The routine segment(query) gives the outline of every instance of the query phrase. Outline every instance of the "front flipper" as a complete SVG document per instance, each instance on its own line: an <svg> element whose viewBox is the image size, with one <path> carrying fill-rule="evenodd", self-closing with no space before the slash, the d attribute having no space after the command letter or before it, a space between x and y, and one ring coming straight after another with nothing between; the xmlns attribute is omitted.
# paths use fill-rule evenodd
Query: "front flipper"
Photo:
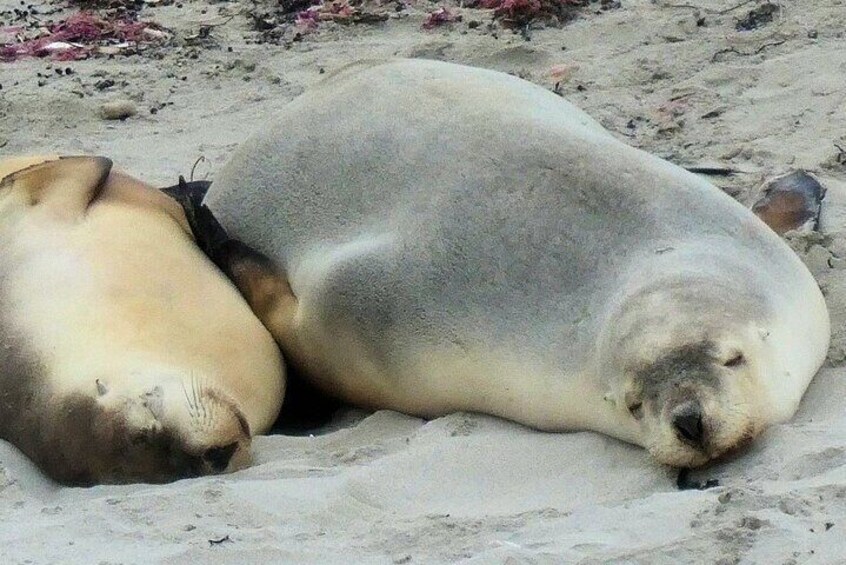
<svg viewBox="0 0 846 565"><path fill-rule="evenodd" d="M214 249L210 256L215 263L233 282L247 301L253 311L284 349L285 337L292 326L297 307L297 300L293 293L283 270L272 260L238 240L229 239Z"/></svg>
<svg viewBox="0 0 846 565"><path fill-rule="evenodd" d="M782 176L771 181L764 187L762 196L752 207L752 211L772 229L780 235L792 230L812 231L818 229L822 201L826 191L815 178L802 170L798 170L792 173Z"/></svg>
<svg viewBox="0 0 846 565"><path fill-rule="evenodd" d="M183 208L192 232L199 247L209 258L236 286L256 315L279 343L284 346L286 335L292 325L297 303L284 272L274 261L240 241L230 238L224 227L219 223L211 211L202 201L211 183L205 181L187 182L181 176L178 185L161 189L176 200Z"/></svg>
<svg viewBox="0 0 846 565"><path fill-rule="evenodd" d="M187 220L197 244L204 253L211 258L212 251L229 239L228 235L225 230L202 202L211 184L209 181L198 181L186 182L184 178L180 175L178 184L160 190L178 202L183 209Z"/></svg>

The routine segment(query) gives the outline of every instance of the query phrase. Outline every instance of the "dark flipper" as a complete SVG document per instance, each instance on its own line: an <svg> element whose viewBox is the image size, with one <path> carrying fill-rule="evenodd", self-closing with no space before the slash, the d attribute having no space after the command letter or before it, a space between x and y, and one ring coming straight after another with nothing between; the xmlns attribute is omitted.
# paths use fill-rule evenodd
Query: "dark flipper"
<svg viewBox="0 0 846 565"><path fill-rule="evenodd" d="M184 178L180 176L178 185L160 189L166 194L175 199L183 208L190 227L200 249L216 263L214 256L215 250L225 244L230 239L226 231L216 219L208 208L202 202L211 184L209 181L198 181L186 182Z"/></svg>
<svg viewBox="0 0 846 565"><path fill-rule="evenodd" d="M259 316L268 309L281 294L292 295L284 272L274 261L240 241L230 237L226 231L203 201L211 183L207 181L186 182L180 175L179 184L160 190L175 199L183 208L190 227L200 249L232 280Z"/></svg>
<svg viewBox="0 0 846 565"><path fill-rule="evenodd" d="M791 173L772 180L764 187L762 196L752 207L752 211L776 232L780 235L792 230L818 230L822 201L825 195L825 190L816 179L803 170L798 170Z"/></svg>
<svg viewBox="0 0 846 565"><path fill-rule="evenodd" d="M187 182L180 176L178 185L160 189L166 194L172 197L183 207L190 227L199 247L236 286L259 317L271 310L276 300L282 295L291 295L285 273L271 259L238 240L231 238L203 201L211 183L207 181Z"/></svg>
<svg viewBox="0 0 846 565"><path fill-rule="evenodd" d="M280 301L288 297L293 297L284 272L275 262L242 242L231 238L203 201L211 183L206 181L186 182L181 176L178 185L162 188L163 192L176 200L183 207L190 227L199 247L210 259L235 285L256 314L272 331L273 315ZM274 431L285 433L304 433L324 425L340 406L340 402L323 393L301 376L289 359L285 399L278 419L273 427Z"/></svg>
<svg viewBox="0 0 846 565"><path fill-rule="evenodd" d="M211 185L211 181L196 181L186 182L183 176L179 175L178 185L162 188L161 191L178 201L185 209L187 214L191 210L198 208L202 205L202 202Z"/></svg>
<svg viewBox="0 0 846 565"><path fill-rule="evenodd" d="M218 266L235 284L254 312L277 339L286 357L287 376L285 398L276 422L271 429L275 432L290 435L299 435L312 432L329 422L342 403L316 387L299 369L292 358L286 354L283 332L279 331L290 317L288 313L296 302L284 272L274 261L237 240L229 239L214 250L213 260Z"/></svg>

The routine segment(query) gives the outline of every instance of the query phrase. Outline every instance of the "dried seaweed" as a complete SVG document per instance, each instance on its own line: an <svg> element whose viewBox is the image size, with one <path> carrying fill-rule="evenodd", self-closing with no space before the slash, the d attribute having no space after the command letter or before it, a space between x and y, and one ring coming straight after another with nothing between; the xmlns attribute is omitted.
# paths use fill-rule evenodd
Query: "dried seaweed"
<svg viewBox="0 0 846 565"><path fill-rule="evenodd" d="M426 30L430 30L443 25L462 21L462 15L446 7L441 7L428 14L421 27Z"/></svg>
<svg viewBox="0 0 846 565"><path fill-rule="evenodd" d="M111 54L122 48L145 43L156 42L169 37L168 31L154 23L138 21L129 18L117 19L106 19L93 12L79 12L46 27L39 27L33 32L28 32L21 26L13 26L0 29L0 34L13 37L13 40L0 44L0 61L12 61L25 56L48 57L63 61L85 59L98 52Z"/></svg>
<svg viewBox="0 0 846 565"><path fill-rule="evenodd" d="M592 3L588 0L477 0L471 7L493 10L494 19L500 21L505 27L522 28L536 22L542 22L555 24L566 22L574 18L578 11ZM605 7L610 2L602 1L601 7Z"/></svg>

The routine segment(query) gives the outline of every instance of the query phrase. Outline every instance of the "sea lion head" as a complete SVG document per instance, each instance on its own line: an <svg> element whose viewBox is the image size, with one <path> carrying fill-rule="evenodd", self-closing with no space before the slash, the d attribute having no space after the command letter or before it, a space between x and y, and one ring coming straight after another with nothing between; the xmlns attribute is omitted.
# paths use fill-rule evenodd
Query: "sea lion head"
<svg viewBox="0 0 846 565"><path fill-rule="evenodd" d="M111 466L111 473L121 480L136 480L148 482L162 482L175 479L231 472L247 467L250 463L251 433L249 424L239 406L221 390L197 378L179 379L160 375L152 387L135 395L126 394L127 387L121 385L114 394L101 381L97 381L97 399L92 411L97 412L92 419L101 421L92 432L104 446L98 451L102 469Z"/></svg>
<svg viewBox="0 0 846 565"><path fill-rule="evenodd" d="M740 447L760 433L764 427L754 390L757 374L749 353L737 340L703 338L663 350L654 360L630 367L625 376L624 406L631 418L638 422L645 440L644 445L659 462L676 467L696 467Z"/></svg>
<svg viewBox="0 0 846 565"><path fill-rule="evenodd" d="M761 433L774 418L764 381L773 377L772 357L769 353L767 304L764 298L719 278L680 277L647 285L627 298L615 314L612 327L604 341L606 363L603 368L615 391L611 394L622 417L634 425L639 442L661 463L676 467L688 468L702 465L742 446Z"/></svg>

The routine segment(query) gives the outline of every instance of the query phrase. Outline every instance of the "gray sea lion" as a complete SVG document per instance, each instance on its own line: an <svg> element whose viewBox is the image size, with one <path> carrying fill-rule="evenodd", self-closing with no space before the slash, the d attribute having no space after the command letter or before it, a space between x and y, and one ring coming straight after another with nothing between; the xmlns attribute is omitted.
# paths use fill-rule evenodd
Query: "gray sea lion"
<svg viewBox="0 0 846 565"><path fill-rule="evenodd" d="M351 65L292 102L267 128L242 145L213 182L206 203L235 241L212 250L292 361L318 386L350 403L432 417L460 410L494 414L543 430L593 430L646 447L659 462L678 467L696 467L745 443L769 425L790 418L826 354L830 333L828 312L819 288L797 256L753 213L698 176L619 141L582 111L543 88L498 72L427 60L397 60Z"/></svg>
<svg viewBox="0 0 846 565"><path fill-rule="evenodd" d="M76 485L137 481L154 482L237 469L249 464L252 434L266 432L276 416L284 393L284 369L277 345L232 285L197 248L180 205L163 193L112 169L112 162L100 157L28 157L0 161L0 303L3 309L0 318L0 437L15 445L57 482Z"/></svg>

